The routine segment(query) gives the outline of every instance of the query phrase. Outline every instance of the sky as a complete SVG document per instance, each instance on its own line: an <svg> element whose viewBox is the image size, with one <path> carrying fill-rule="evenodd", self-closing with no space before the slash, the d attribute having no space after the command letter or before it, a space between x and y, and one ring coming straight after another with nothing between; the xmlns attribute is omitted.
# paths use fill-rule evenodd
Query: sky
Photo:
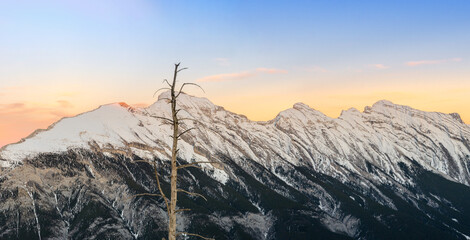
<svg viewBox="0 0 470 240"><path fill-rule="evenodd" d="M1 0L0 5L0 146L17 141L40 128L46 128L59 119L95 109L100 105L115 102L125 102L133 106L145 107L156 101L153 92L163 86L162 80L171 77L174 63L179 62L189 70L182 72L179 81L199 83L206 91L190 90L190 94L205 97L233 112L246 115L251 120L268 120L297 102L303 102L331 117L338 117L341 111L354 107L360 110L382 99L424 110L448 113L459 112L466 124L470 122L470 0L416 1L349 1L345 0L311 1L209 1L79 0L21 1Z"/></svg>

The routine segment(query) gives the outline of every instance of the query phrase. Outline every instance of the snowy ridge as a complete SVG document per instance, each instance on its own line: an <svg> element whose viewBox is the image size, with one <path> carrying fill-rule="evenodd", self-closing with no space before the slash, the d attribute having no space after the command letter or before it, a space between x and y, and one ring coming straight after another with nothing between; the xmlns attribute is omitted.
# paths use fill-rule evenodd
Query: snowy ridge
<svg viewBox="0 0 470 240"><path fill-rule="evenodd" d="M470 185L470 126L463 123L457 114L447 114L421 111L382 100L361 112L353 108L342 112L338 119L331 118L302 103L297 103L292 108L281 112L275 119L264 122L251 121L244 116L229 112L205 99L181 94L179 100L180 114L181 118L192 118L198 121L186 121L185 129L192 127L197 128L183 138L180 145L180 157L189 161L219 160L221 154L241 163L245 159L252 159L276 174L276 168L288 164L298 166L307 166L345 182L351 180L352 175L360 175L372 182L384 184L414 184L397 163L408 165L416 163L453 181ZM162 125L163 120L154 116L169 117L168 92L159 96L158 101L146 108L134 108L122 103L110 104L72 118L66 118L54 124L47 130L38 132L18 143L5 146L0 152L0 162L3 167L12 167L27 158L31 158L41 153L56 152L63 152L75 149L87 149L111 154L115 153L134 154L145 159L155 158L168 159L171 143L169 126ZM205 168L211 169L214 179L224 183L229 177L230 173L215 165L206 164Z"/></svg>

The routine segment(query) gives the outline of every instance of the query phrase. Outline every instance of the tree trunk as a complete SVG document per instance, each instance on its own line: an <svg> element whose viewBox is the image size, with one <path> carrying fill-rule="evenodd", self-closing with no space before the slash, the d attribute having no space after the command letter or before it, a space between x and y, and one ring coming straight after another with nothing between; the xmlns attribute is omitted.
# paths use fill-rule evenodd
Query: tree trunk
<svg viewBox="0 0 470 240"><path fill-rule="evenodd" d="M171 171L171 194L170 199L169 222L169 231L168 240L176 240L176 216L177 192L177 167L176 163L177 157L177 150L178 130L179 124L177 116L176 107L176 97L175 92L176 78L178 71L178 65L176 65L175 68L173 83L171 89L171 106L172 110L173 130L173 144L172 148Z"/></svg>

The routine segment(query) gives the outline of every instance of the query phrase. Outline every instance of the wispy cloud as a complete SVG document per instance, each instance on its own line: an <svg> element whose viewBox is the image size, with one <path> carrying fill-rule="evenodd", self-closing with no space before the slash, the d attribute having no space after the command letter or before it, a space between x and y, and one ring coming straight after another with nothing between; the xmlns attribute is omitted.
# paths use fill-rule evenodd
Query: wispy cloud
<svg viewBox="0 0 470 240"><path fill-rule="evenodd" d="M0 109L5 110L16 110L21 109L25 107L25 104L23 103L11 103L9 104L0 104Z"/></svg>
<svg viewBox="0 0 470 240"><path fill-rule="evenodd" d="M265 68L258 68L257 67L256 72L262 73L275 74L285 74L289 72L286 70L281 69Z"/></svg>
<svg viewBox="0 0 470 240"><path fill-rule="evenodd" d="M429 65L433 65L446 63L451 62L458 62L462 61L462 58L454 58L450 59L432 60L428 60L412 61L406 62L406 65L409 66Z"/></svg>
<svg viewBox="0 0 470 240"><path fill-rule="evenodd" d="M221 82L235 80L239 80L244 79L248 77L254 76L256 74L253 72L241 72L237 73L230 73L213 75L204 77L197 80L197 82Z"/></svg>
<svg viewBox="0 0 470 240"><path fill-rule="evenodd" d="M250 71L246 71L234 73L229 73L213 75L204 77L197 80L197 82L218 82L233 81L240 80L255 76L261 74L285 74L289 72L287 70L270 68L257 68L257 69Z"/></svg>
<svg viewBox="0 0 470 240"><path fill-rule="evenodd" d="M73 104L66 100L58 100L57 103L58 103L60 107L65 108L72 108L73 106Z"/></svg>
<svg viewBox="0 0 470 240"><path fill-rule="evenodd" d="M391 67L387 66L383 65L385 64L369 64L368 66L372 68L381 69L387 69Z"/></svg>
<svg viewBox="0 0 470 240"><path fill-rule="evenodd" d="M42 118L48 115L59 116L63 117L69 115L68 109L73 108L73 106L70 102L66 101L57 101L57 105L44 106L40 106L33 104L21 103L21 102L5 104L0 104L0 115L7 114L13 114L30 115L30 117L38 118ZM60 112L60 114L57 113Z"/></svg>
<svg viewBox="0 0 470 240"><path fill-rule="evenodd" d="M231 64L230 65L230 60L227 58L215 58L214 61L220 66L230 66Z"/></svg>

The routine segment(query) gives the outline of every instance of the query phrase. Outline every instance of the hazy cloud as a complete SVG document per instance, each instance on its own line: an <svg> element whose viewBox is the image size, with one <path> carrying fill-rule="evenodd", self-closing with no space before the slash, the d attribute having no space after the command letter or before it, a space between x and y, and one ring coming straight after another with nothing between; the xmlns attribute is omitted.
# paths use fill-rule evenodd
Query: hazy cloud
<svg viewBox="0 0 470 240"><path fill-rule="evenodd" d="M219 82L235 80L239 80L255 75L254 73L250 72L241 72L237 73L230 73L213 75L204 77L197 80L197 82Z"/></svg>
<svg viewBox="0 0 470 240"><path fill-rule="evenodd" d="M280 69L261 68L257 68L256 71L259 72L271 74L284 74L289 73L286 70Z"/></svg>
<svg viewBox="0 0 470 240"><path fill-rule="evenodd" d="M0 104L0 115L17 115L26 116L29 118L46 118L47 115L59 116L63 117L69 115L69 114L65 108L70 108L74 106L67 101L56 101L59 103L59 107L53 105L45 106L39 106L32 104L17 102L18 103Z"/></svg>
<svg viewBox="0 0 470 240"><path fill-rule="evenodd" d="M406 65L411 66L427 65L431 65L440 64L451 62L458 62L462 61L462 58L453 58L451 59L433 60L428 60L414 61L410 61L406 63Z"/></svg>
<svg viewBox="0 0 470 240"><path fill-rule="evenodd" d="M68 101L64 100L58 100L57 103L61 106L59 107L66 108L72 108L73 106L73 104Z"/></svg>
<svg viewBox="0 0 470 240"><path fill-rule="evenodd" d="M0 109L9 111L10 110L16 110L21 109L25 107L25 104L23 103L13 103L9 104L0 104Z"/></svg>
<svg viewBox="0 0 470 240"><path fill-rule="evenodd" d="M289 72L286 70L281 69L265 68L258 68L256 69L251 71L247 71L235 73L229 73L213 75L204 77L197 80L197 82L217 82L232 81L241 80L246 78L255 76L261 74L285 74Z"/></svg>
<svg viewBox="0 0 470 240"><path fill-rule="evenodd" d="M387 66L386 66L382 64L369 64L368 66L373 68L380 69L387 69L391 67Z"/></svg>

